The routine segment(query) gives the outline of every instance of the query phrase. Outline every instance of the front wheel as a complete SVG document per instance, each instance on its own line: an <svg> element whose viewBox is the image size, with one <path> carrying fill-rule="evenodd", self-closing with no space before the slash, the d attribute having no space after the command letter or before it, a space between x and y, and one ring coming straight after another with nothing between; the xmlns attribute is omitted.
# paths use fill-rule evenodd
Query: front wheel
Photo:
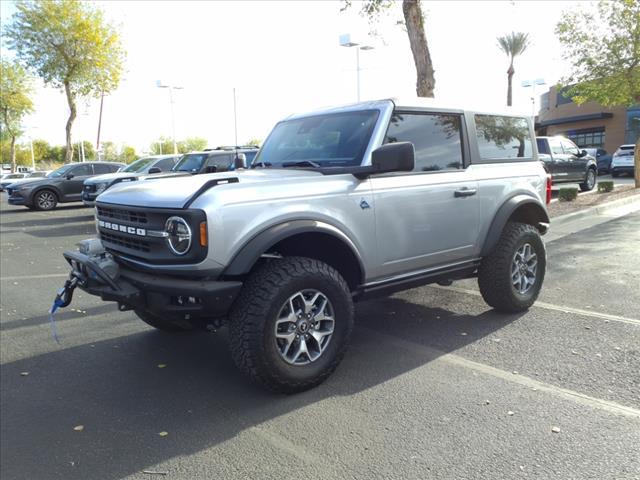
<svg viewBox="0 0 640 480"><path fill-rule="evenodd" d="M594 169L593 168L589 168L587 172L587 175L585 181L579 185L581 191L589 191L593 189L595 187L596 183L596 173Z"/></svg>
<svg viewBox="0 0 640 480"><path fill-rule="evenodd" d="M253 380L270 390L289 394L307 390L323 382L336 368L343 356L353 327L354 310L350 291L345 281L337 271L328 265L317 260L303 257L289 257L269 261L260 267L248 278L230 313L229 322L231 352L238 367Z"/></svg>
<svg viewBox="0 0 640 480"><path fill-rule="evenodd" d="M530 225L521 223L509 222L504 229L498 243L493 252L482 260L478 273L478 282L482 296L487 303L498 311L509 312L520 312L526 310L534 303L538 296L543 282L546 266L546 253L544 244L537 229Z"/></svg>
<svg viewBox="0 0 640 480"><path fill-rule="evenodd" d="M58 202L57 196L53 191L44 189L36 193L34 200L34 206L39 210L46 211L55 209Z"/></svg>

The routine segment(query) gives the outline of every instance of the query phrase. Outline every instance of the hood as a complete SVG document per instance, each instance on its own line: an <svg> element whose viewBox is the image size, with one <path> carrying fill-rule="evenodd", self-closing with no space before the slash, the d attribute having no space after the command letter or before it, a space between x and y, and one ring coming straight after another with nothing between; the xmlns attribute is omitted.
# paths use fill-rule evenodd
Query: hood
<svg viewBox="0 0 640 480"><path fill-rule="evenodd" d="M5 185L22 184L29 182L33 182L44 179L42 178L44 177L40 177L36 178L32 178L12 179L4 179L0 181L1 183Z"/></svg>
<svg viewBox="0 0 640 480"><path fill-rule="evenodd" d="M28 187L32 188L41 185L47 184L51 184L51 182L57 180L45 177L44 178L30 179L23 179L17 180L13 183L17 183L21 187Z"/></svg>
<svg viewBox="0 0 640 480"><path fill-rule="evenodd" d="M183 208L193 195L209 181L227 179L236 179L243 185L264 182L281 182L323 175L321 173L310 170L288 169L254 169L208 174L171 176L155 175L139 181L130 183L120 183L101 194L99 198L99 202L135 206L151 206L161 208ZM231 188L231 185L222 185L214 188Z"/></svg>

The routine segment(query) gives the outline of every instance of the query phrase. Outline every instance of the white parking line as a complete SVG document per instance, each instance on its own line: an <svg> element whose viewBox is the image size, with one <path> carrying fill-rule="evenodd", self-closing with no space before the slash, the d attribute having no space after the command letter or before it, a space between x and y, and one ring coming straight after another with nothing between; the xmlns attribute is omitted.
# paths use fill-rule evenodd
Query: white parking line
<svg viewBox="0 0 640 480"><path fill-rule="evenodd" d="M539 301L536 301L533 306L535 307L566 313L573 313L579 315L630 324L640 326L640 320L632 318L615 315L589 310L585 310L576 308L557 305ZM450 286L448 287L436 285L428 285L429 287L461 293L470 294L476 296L481 296L479 291L457 287Z"/></svg>
<svg viewBox="0 0 640 480"><path fill-rule="evenodd" d="M14 276L0 277L0 281L14 281L21 280L38 279L55 278L68 277L70 273L58 273L54 274L48 274L34 275Z"/></svg>
<svg viewBox="0 0 640 480"><path fill-rule="evenodd" d="M549 384L518 374L514 374L494 367L469 360L457 355L449 353L383 333L364 327L360 327L383 342L419 355L427 356L433 361L443 361L447 363L469 369L523 386L552 394L559 397L567 399L580 404L617 414L634 417L640 420L640 410L590 396L567 389Z"/></svg>

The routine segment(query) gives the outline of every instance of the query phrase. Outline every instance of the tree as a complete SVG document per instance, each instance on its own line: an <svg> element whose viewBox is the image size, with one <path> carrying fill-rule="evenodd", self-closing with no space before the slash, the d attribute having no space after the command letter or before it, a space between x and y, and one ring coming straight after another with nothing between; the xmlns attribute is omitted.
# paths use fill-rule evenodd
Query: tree
<svg viewBox="0 0 640 480"><path fill-rule="evenodd" d="M424 18L420 0L403 0L402 5L403 16L417 74L416 87L417 97L434 97L435 81L435 72L431 58L425 31ZM360 13L372 22L376 20L382 12L396 3L392 0L365 0L361 5ZM346 0L342 11L352 6L352 0Z"/></svg>
<svg viewBox="0 0 640 480"><path fill-rule="evenodd" d="M118 157L119 157L117 148L114 142L108 141L104 141L106 142L101 142L101 146L102 154L101 159L105 161L118 161Z"/></svg>
<svg viewBox="0 0 640 480"><path fill-rule="evenodd" d="M98 96L102 93L107 93L115 89L119 83L124 57L118 34L114 28L104 20L103 13L89 2L82 2L75 0L49 0L37 2L18 0L15 5L17 10L5 32L9 48L15 50L18 60L42 78L45 84L64 89L70 113L66 125L66 163L73 159L73 146L71 138L72 126L77 114L76 101L79 96Z"/></svg>
<svg viewBox="0 0 640 480"><path fill-rule="evenodd" d="M507 106L512 106L512 80L515 72L514 65L514 58L522 54L530 44L528 34L520 32L510 32L512 33L497 38L498 46L510 59L510 64L507 73L508 80L507 97Z"/></svg>
<svg viewBox="0 0 640 480"><path fill-rule="evenodd" d="M179 153L186 153L192 151L200 151L207 148L208 143L207 139L200 137L188 137L187 139L180 143L179 148ZM173 152L171 149L171 153Z"/></svg>
<svg viewBox="0 0 640 480"><path fill-rule="evenodd" d="M244 145L248 146L252 146L261 147L259 146L263 143L262 142L260 139L256 138L253 138L248 141L244 143Z"/></svg>
<svg viewBox="0 0 640 480"><path fill-rule="evenodd" d="M10 139L10 147L11 171L15 173L16 165L16 139L22 134L21 127L21 123L24 116L33 110L33 103L30 97L32 90L27 74L21 66L3 59L0 63L0 130Z"/></svg>
<svg viewBox="0 0 640 480"><path fill-rule="evenodd" d="M126 164L133 162L137 157L136 152L134 147L126 145L124 145L121 150L118 160L121 162L128 163Z"/></svg>
<svg viewBox="0 0 640 480"><path fill-rule="evenodd" d="M593 100L606 107L617 106L630 106L640 104L640 3L635 0L619 0L614 2L599 1L596 14L582 10L566 12L556 27L556 33L564 49L563 57L570 62L573 68L569 76L561 80L561 86L567 87L565 94L578 104ZM635 140L635 186L640 189L640 135Z"/></svg>
<svg viewBox="0 0 640 480"><path fill-rule="evenodd" d="M39 162L45 160L51 160L52 155L51 152L52 146L45 140L40 139L36 139L32 141L35 162Z"/></svg>

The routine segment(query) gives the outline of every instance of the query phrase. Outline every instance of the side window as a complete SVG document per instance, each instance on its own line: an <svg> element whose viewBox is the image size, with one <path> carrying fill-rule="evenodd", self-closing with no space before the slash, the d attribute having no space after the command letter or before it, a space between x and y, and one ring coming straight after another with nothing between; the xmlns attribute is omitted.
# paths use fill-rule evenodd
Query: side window
<svg viewBox="0 0 640 480"><path fill-rule="evenodd" d="M86 176L93 175L93 170L91 165L89 164L82 164L84 165L79 165L73 168L73 169L70 173L77 177L78 176Z"/></svg>
<svg viewBox="0 0 640 480"><path fill-rule="evenodd" d="M579 150L577 146L572 142L569 140L565 139L561 139L560 141L565 152L570 154L577 155L579 154Z"/></svg>
<svg viewBox="0 0 640 480"><path fill-rule="evenodd" d="M538 151L541 154L549 154L549 147L546 139L542 138L536 138Z"/></svg>
<svg viewBox="0 0 640 480"><path fill-rule="evenodd" d="M550 138L548 139L551 150L553 154L562 154L564 153L560 140L556 138Z"/></svg>
<svg viewBox="0 0 640 480"><path fill-rule="evenodd" d="M94 170L96 174L105 174L110 173L115 170L113 170L110 165L104 164L94 164Z"/></svg>
<svg viewBox="0 0 640 480"><path fill-rule="evenodd" d="M159 168L163 171L167 171L171 169L175 163L175 159L170 157L162 160L158 162L153 166Z"/></svg>
<svg viewBox="0 0 640 480"><path fill-rule="evenodd" d="M459 169L463 168L461 137L461 119L460 115L407 113L395 112L391 118L386 137L385 143L408 141L414 143L415 153L415 166L414 171L420 172Z"/></svg>
<svg viewBox="0 0 640 480"><path fill-rule="evenodd" d="M528 123L525 118L489 115L475 115L476 133L481 160L497 160L527 158L532 158L532 142Z"/></svg>
<svg viewBox="0 0 640 480"><path fill-rule="evenodd" d="M219 171L224 171L229 168L232 161L232 154L216 154L209 156L207 162L207 166L216 166Z"/></svg>

